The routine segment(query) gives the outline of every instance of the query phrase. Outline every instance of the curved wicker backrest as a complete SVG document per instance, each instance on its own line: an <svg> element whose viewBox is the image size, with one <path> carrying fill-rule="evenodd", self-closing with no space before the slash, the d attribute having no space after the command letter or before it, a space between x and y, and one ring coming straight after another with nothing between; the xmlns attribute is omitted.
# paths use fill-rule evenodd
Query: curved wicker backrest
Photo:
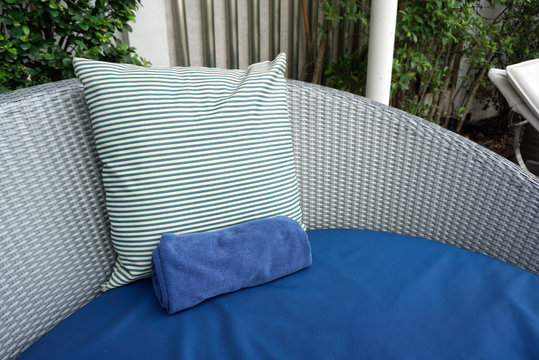
<svg viewBox="0 0 539 360"><path fill-rule="evenodd" d="M70 80L0 95L0 359L17 356L53 326L99 294L99 287L110 275L114 254L108 238L108 222L105 211L104 194L100 180L99 169L81 86L78 81Z"/></svg>
<svg viewBox="0 0 539 360"><path fill-rule="evenodd" d="M539 204L539 181L504 159L456 135L408 114L350 94L290 80L288 91L299 185L305 224L310 228L363 228L423 236L494 256L538 274ZM16 357L53 326L99 294L99 287L109 275L114 256L108 237L103 188L80 81L72 79L0 95L0 359Z"/></svg>
<svg viewBox="0 0 539 360"><path fill-rule="evenodd" d="M294 146L304 221L309 228L361 228L412 235L436 240L495 257L537 274L539 273L539 179L498 155L452 132L410 114L352 94L302 82L289 81L289 112L293 125Z"/></svg>

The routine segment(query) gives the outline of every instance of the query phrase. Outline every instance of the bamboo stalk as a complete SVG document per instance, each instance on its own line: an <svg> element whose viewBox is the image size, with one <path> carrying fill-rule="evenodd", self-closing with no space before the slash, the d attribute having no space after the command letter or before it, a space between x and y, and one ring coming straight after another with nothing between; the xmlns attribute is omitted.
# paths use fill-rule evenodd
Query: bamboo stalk
<svg viewBox="0 0 539 360"><path fill-rule="evenodd" d="M309 17L307 11L307 7L306 0L302 0L302 9L304 22L304 26L307 43L308 60L310 64L311 63L313 62L313 55L312 42L310 26Z"/></svg>

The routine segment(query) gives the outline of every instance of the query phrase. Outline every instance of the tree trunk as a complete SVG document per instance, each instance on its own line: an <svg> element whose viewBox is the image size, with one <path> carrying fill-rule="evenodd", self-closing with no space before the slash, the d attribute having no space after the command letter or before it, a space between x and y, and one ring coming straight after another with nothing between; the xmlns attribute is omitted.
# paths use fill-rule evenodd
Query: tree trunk
<svg viewBox="0 0 539 360"><path fill-rule="evenodd" d="M316 84L320 84L322 79L323 64L327 48L329 33L328 34L329 22L326 20L324 21L322 38L321 38L316 59L314 65L312 80L311 82Z"/></svg>
<svg viewBox="0 0 539 360"><path fill-rule="evenodd" d="M471 105L477 91L479 87L481 78L485 76L487 69L486 65L480 70L478 74L474 79L472 87L467 95L466 100L464 106L464 112L463 116L459 119L456 130L457 133L461 133L462 128L464 123L464 121L469 112L469 109ZM488 55L486 63L490 63L495 53L492 52Z"/></svg>
<svg viewBox="0 0 539 360"><path fill-rule="evenodd" d="M444 83L439 91L441 93L438 100L436 112L433 121L439 125L442 115L446 112L447 104L447 99L446 90L449 86L452 76L446 76L444 82ZM444 64L444 69L446 65L452 70L455 61L456 55L456 50L457 50L453 44L449 44L448 47Z"/></svg>

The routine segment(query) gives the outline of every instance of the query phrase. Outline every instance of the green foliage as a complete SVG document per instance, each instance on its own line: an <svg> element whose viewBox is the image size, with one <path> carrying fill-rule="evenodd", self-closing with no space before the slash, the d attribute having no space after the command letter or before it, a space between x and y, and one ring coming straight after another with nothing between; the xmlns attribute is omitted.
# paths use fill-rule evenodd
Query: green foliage
<svg viewBox="0 0 539 360"><path fill-rule="evenodd" d="M340 89L359 94L364 93L366 81L367 55L368 48L365 44L361 49L353 52L346 56L339 57L336 62L331 65L326 72L328 78L328 85L335 88Z"/></svg>
<svg viewBox="0 0 539 360"><path fill-rule="evenodd" d="M358 34L362 40L358 42L356 50L349 47L344 49L344 53L336 59L338 60L329 66L325 73L328 78L327 83L329 86L356 93L362 93L364 90L366 79L367 56L368 48L365 40L368 36L368 26L358 27L362 33ZM366 0L324 0L322 8L325 20L329 22L334 30L345 22L360 23L360 25L368 25L368 20L367 16L369 12L370 1Z"/></svg>
<svg viewBox="0 0 539 360"><path fill-rule="evenodd" d="M354 24L359 30L354 31L362 34L367 24L367 18L365 14L368 14L369 0L321 0L315 11L321 10L323 14L322 20L318 25L320 32L320 37L315 34L314 43L315 41L314 51L316 58L310 66L312 66L312 74L307 72L303 78L304 80L309 76L314 83L322 83L322 75L323 71L326 66L328 52L331 51L335 52L335 44L328 46L330 39L335 31L340 32L347 33L347 39L339 45L345 49L344 57L339 59L340 63L336 65L340 71L348 69L350 65L354 62L354 59L346 59L346 55L350 55L351 52L361 52L365 45L362 38L358 38L360 41L354 41L354 32L349 29L345 29L346 25ZM339 71L338 77L342 74L343 76L333 81L339 84L343 82L349 84L351 79L347 79L347 75ZM361 73L355 78L359 83L361 80ZM356 42L355 49L351 45ZM319 38L318 46L315 45Z"/></svg>
<svg viewBox="0 0 539 360"><path fill-rule="evenodd" d="M67 78L74 77L71 61L72 56L77 56L108 61L145 64L144 60L140 58L134 53L135 49L122 41L119 34L123 31L131 31L130 21L134 22L134 12L140 4L140 0L92 0L0 0L0 92Z"/></svg>
<svg viewBox="0 0 539 360"><path fill-rule="evenodd" d="M322 12L323 10L325 20L329 21L332 27L338 26L343 20L349 20L355 22L362 21L360 22L367 23L367 19L362 10L364 6L363 2L355 0L323 0L321 6Z"/></svg>
<svg viewBox="0 0 539 360"><path fill-rule="evenodd" d="M496 50L496 25L485 20L481 15L481 6L479 2L451 0L440 1L436 0L404 0L398 16L398 28L396 33L395 60L392 94L392 104L413 113L420 113L431 120L438 122L449 117L459 115L451 107L457 108L465 105L468 101L474 82L478 81L477 76L477 69L488 68L489 56ZM468 65L468 70L463 76L458 69L463 58ZM425 103L425 94L431 94L430 103ZM441 95L444 91L450 101L449 105ZM460 111L461 117L467 113ZM461 102L455 105L454 101Z"/></svg>
<svg viewBox="0 0 539 360"><path fill-rule="evenodd" d="M507 1L504 2L506 8L497 21L504 24L499 33L500 45L500 50L493 60L494 64L501 67L539 57L539 0L527 0Z"/></svg>
<svg viewBox="0 0 539 360"><path fill-rule="evenodd" d="M502 14L496 19L498 23L502 22L499 31L499 48L494 55L490 65L497 68L504 68L512 64L536 58L539 58L539 0L526 0L524 1L505 1L506 8ZM498 90L491 82L485 81L479 89L478 95L486 106L493 106L502 112L508 114L510 110L507 103Z"/></svg>
<svg viewBox="0 0 539 360"><path fill-rule="evenodd" d="M510 64L539 57L539 13L539 0L493 0L489 1L443 0L400 0L398 12L391 95L392 105L446 126L451 118L462 120L468 114L474 97L486 104L491 99L501 103L497 93L485 76L488 69L494 66L503 68ZM339 59L327 68L328 85L362 94L365 88L367 51L360 47L339 55ZM324 15L333 21L354 20L354 16L346 15L339 18L336 14L343 14L338 1L324 2L332 6L324 8ZM364 13L369 10L364 0L356 0L357 8ZM362 28L361 38L368 38L368 28Z"/></svg>

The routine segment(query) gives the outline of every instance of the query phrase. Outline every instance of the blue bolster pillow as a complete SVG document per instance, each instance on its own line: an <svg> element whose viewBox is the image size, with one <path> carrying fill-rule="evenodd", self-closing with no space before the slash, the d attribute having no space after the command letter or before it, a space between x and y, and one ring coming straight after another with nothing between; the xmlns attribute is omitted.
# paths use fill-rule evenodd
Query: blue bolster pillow
<svg viewBox="0 0 539 360"><path fill-rule="evenodd" d="M152 259L152 278L155 292L162 307L171 314L193 306L211 297L244 288L262 284L295 272L312 264L311 249L306 233L298 222L287 217L279 216L272 218L252 221L217 231L180 235L169 233L163 234L159 245L154 249Z"/></svg>

